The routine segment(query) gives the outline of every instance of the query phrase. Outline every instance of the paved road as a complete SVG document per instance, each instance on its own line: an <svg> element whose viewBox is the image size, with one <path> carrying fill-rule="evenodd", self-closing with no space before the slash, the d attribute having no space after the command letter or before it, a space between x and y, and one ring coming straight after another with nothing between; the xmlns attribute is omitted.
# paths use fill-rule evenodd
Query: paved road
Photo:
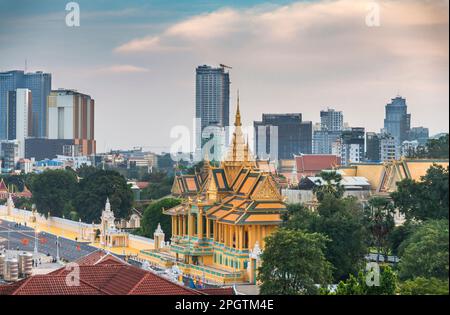
<svg viewBox="0 0 450 315"><path fill-rule="evenodd" d="M35 233L33 229L29 227L21 226L17 225L13 222L11 222L0 219L0 237L10 240L5 246L11 249L25 250L33 252L35 245ZM64 238L59 237L59 252L60 258L70 262L97 250L98 249L81 242L77 242ZM56 257L57 251L57 238L55 235L44 232L40 232L38 235L38 252ZM24 243L24 239L28 241L28 244Z"/></svg>

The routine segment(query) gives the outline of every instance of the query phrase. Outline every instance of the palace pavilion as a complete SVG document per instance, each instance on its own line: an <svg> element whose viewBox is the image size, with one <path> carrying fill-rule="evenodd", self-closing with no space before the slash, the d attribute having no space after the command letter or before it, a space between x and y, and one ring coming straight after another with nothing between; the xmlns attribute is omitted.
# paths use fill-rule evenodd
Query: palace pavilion
<svg viewBox="0 0 450 315"><path fill-rule="evenodd" d="M282 215L287 209L273 173L267 170L267 161L256 161L252 156L243 135L238 101L232 141L227 154L218 167L213 167L206 157L202 171L193 175L180 174L175 177L171 194L182 199L182 203L174 208L163 210L164 214L170 215L172 220L172 235L170 245L164 247L155 242L155 249L142 252L154 263L165 268L176 267L186 275L202 278L207 281L218 283L249 282L256 283L256 271L260 261L259 257L265 245L265 237L274 231L282 222Z"/></svg>

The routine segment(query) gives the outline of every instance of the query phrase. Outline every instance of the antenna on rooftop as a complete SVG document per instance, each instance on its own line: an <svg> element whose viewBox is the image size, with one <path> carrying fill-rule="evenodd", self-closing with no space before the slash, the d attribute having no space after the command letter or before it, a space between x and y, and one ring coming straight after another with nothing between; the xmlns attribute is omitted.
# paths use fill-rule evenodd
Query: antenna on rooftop
<svg viewBox="0 0 450 315"><path fill-rule="evenodd" d="M25 63L24 70L25 74L27 71L27 59L25 59Z"/></svg>

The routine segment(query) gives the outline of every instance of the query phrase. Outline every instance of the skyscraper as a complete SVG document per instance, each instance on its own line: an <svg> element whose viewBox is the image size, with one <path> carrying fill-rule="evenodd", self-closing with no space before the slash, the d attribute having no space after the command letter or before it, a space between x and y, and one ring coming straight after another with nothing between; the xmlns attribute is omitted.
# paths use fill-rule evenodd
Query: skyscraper
<svg viewBox="0 0 450 315"><path fill-rule="evenodd" d="M321 121L319 130L315 130L313 134L313 148L312 150L314 154L332 154L332 145L340 136L343 129L343 115L342 111L337 111L329 107L326 111L324 109L320 113L320 117Z"/></svg>
<svg viewBox="0 0 450 315"><path fill-rule="evenodd" d="M308 121L302 121L302 114L297 113L291 114L262 114L262 121L254 121L255 147L255 153L260 158L264 158L266 154L270 154L272 158L274 158L272 150L277 150L277 159L293 159L294 154L298 155L302 153L307 154L312 153L312 122ZM276 141L278 146L274 147L272 141Z"/></svg>
<svg viewBox="0 0 450 315"><path fill-rule="evenodd" d="M7 140L17 140L18 144L18 154L21 159L25 156L25 140L31 134L32 128L31 120L32 116L31 107L31 91L28 89L17 89L14 91L8 91L7 96L8 111L7 122Z"/></svg>
<svg viewBox="0 0 450 315"><path fill-rule="evenodd" d="M32 123L33 129L30 136L37 137L46 137L47 111L47 98L51 90L51 74L42 72L26 73L20 70L11 70L13 71L0 72L0 139L7 139L7 93L10 91L14 91L19 88L26 88L31 91L32 101Z"/></svg>
<svg viewBox="0 0 450 315"><path fill-rule="evenodd" d="M380 135L374 132L367 132L366 135L366 160L369 161L373 162L380 161Z"/></svg>
<svg viewBox="0 0 450 315"><path fill-rule="evenodd" d="M205 65L196 67L196 124L196 149L201 149L208 139L202 139L201 135L204 129L209 126L215 126L221 129L229 126L229 89L230 83L229 74L223 67L215 68ZM227 139L223 139L226 145Z"/></svg>
<svg viewBox="0 0 450 315"><path fill-rule="evenodd" d="M351 128L351 130L347 130L343 131L340 138L334 143L335 149L333 153L341 156L341 165L347 165L351 163L358 163L363 161L365 154L365 129L361 127L356 128Z"/></svg>
<svg viewBox="0 0 450 315"><path fill-rule="evenodd" d="M17 88L24 87L24 75L23 71L12 70L14 71L0 72L0 140L5 140L8 138L7 133L8 107L8 103L7 99L9 91L15 91Z"/></svg>
<svg viewBox="0 0 450 315"><path fill-rule="evenodd" d="M41 138L47 136L46 132L47 120L47 99L50 93L51 89L51 73L44 73L41 71L31 73L25 73L25 88L31 89L32 101L32 126L33 128L32 132L32 136Z"/></svg>
<svg viewBox="0 0 450 315"><path fill-rule="evenodd" d="M410 129L410 114L407 113L407 108L406 99L402 98L401 96L397 96L391 100L391 103L388 103L385 108L384 131L388 133L394 137L396 144L400 146L403 141L408 139L408 133Z"/></svg>
<svg viewBox="0 0 450 315"><path fill-rule="evenodd" d="M87 155L95 154L94 121L94 101L89 95L83 94L73 90L60 89L51 92L48 98L48 139L73 139L80 149L80 154Z"/></svg>
<svg viewBox="0 0 450 315"><path fill-rule="evenodd" d="M331 108L326 109L328 110L323 110L320 112L321 126L321 130L336 131L342 131L343 127L343 115L342 111L337 111Z"/></svg>

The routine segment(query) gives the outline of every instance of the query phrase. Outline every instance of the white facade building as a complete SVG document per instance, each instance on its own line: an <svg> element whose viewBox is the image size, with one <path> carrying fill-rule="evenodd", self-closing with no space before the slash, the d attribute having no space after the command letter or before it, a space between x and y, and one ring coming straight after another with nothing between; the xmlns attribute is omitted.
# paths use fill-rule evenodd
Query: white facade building
<svg viewBox="0 0 450 315"><path fill-rule="evenodd" d="M387 161L398 160L400 157L400 149L398 145L397 144L396 140L393 136L387 135L386 134L380 137L380 157L381 161Z"/></svg>

